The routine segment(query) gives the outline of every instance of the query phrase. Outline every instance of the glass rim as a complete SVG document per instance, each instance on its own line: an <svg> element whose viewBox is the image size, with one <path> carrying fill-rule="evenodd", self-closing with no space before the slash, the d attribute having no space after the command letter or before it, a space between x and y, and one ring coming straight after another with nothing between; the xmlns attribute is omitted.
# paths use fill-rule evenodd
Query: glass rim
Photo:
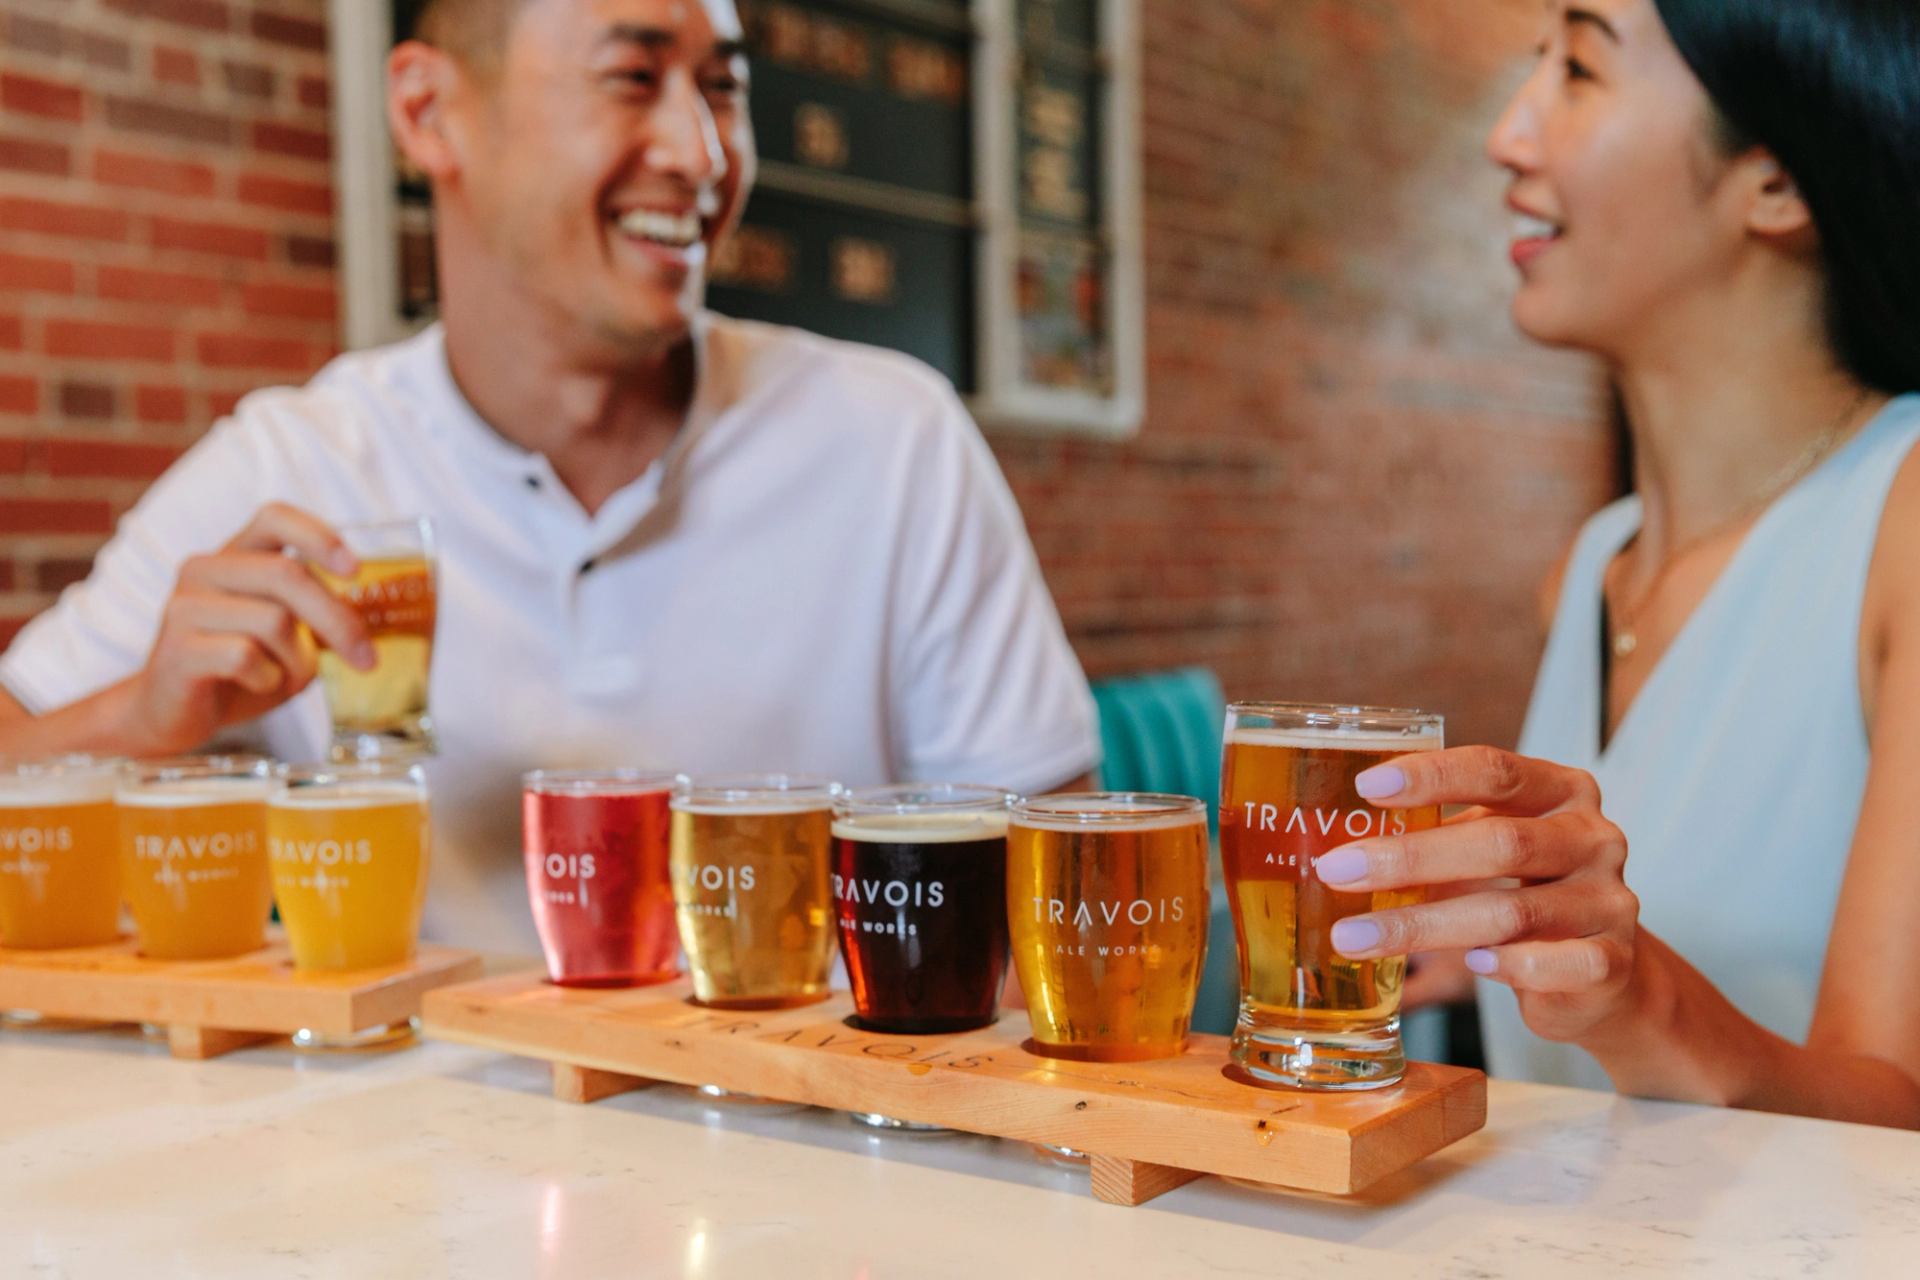
<svg viewBox="0 0 1920 1280"><path fill-rule="evenodd" d="M0 756L0 777L20 779L79 777L90 777L96 775L118 775L119 771L135 761L128 757L75 752L41 756Z"/></svg>
<svg viewBox="0 0 1920 1280"><path fill-rule="evenodd" d="M705 775L677 774L672 790L671 806L722 809L779 809L783 811L829 810L844 789L838 782L824 776L773 772Z"/></svg>
<svg viewBox="0 0 1920 1280"><path fill-rule="evenodd" d="M416 757L385 757L336 762L308 763L280 763L273 766L271 776L276 783L286 787L324 785L370 781L405 780L424 787L425 778L422 758Z"/></svg>
<svg viewBox="0 0 1920 1280"><path fill-rule="evenodd" d="M118 777L118 792L135 793L151 788L163 788L175 783L251 779L265 783L273 781L275 761L267 755L248 752L185 755L149 760L131 760L122 765Z"/></svg>
<svg viewBox="0 0 1920 1280"><path fill-rule="evenodd" d="M1208 811L1205 799L1172 793L1130 792L1064 792L1017 800L1010 812L1011 822L1028 826L1075 827L1126 827L1151 824L1171 826L1176 818L1206 824Z"/></svg>
<svg viewBox="0 0 1920 1280"><path fill-rule="evenodd" d="M962 815L977 813L1007 813L1021 799L1019 795L1002 788L981 784L944 782L895 784L843 790L834 798L833 807L836 818L858 818L921 814Z"/></svg>
<svg viewBox="0 0 1920 1280"><path fill-rule="evenodd" d="M1314 703L1275 701L1240 701L1227 704L1226 712L1229 717L1252 716L1278 718L1295 717L1304 722L1290 727L1310 729L1343 727L1382 730L1405 729L1444 729L1444 714L1415 709L1340 703Z"/></svg>
<svg viewBox="0 0 1920 1280"><path fill-rule="evenodd" d="M633 767L538 769L525 772L521 778L522 790L527 793L556 796L577 796L643 794L671 791L681 775L675 770L652 770Z"/></svg>
<svg viewBox="0 0 1920 1280"><path fill-rule="evenodd" d="M431 517L424 515L393 517L368 520L343 522L333 526L334 532L343 536L349 534L386 533L407 530L419 533L424 541L431 541L434 525Z"/></svg>

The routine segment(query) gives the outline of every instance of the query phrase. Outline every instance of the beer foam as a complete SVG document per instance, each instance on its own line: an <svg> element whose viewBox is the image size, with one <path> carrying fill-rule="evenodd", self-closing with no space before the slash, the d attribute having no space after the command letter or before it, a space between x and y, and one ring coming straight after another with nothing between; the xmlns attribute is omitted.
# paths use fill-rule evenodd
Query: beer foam
<svg viewBox="0 0 1920 1280"><path fill-rule="evenodd" d="M205 777L153 781L120 788L115 797L116 803L124 807L162 809L265 802L268 795L268 782L264 779L237 777Z"/></svg>
<svg viewBox="0 0 1920 1280"><path fill-rule="evenodd" d="M349 783L338 786L315 786L290 788L272 796L269 801L271 807L283 809L318 810L363 809L419 804L424 808L425 796L418 788L402 783L367 781Z"/></svg>
<svg viewBox="0 0 1920 1280"><path fill-rule="evenodd" d="M1304 750L1349 750L1403 754L1442 749L1443 736L1438 726L1409 733L1387 730L1330 727L1322 730L1282 729L1237 729L1228 734L1227 743L1231 745L1290 748Z"/></svg>
<svg viewBox="0 0 1920 1280"><path fill-rule="evenodd" d="M931 844L974 842L1004 838L1009 816L1003 811L990 812L947 814L936 812L912 813L881 813L854 815L834 821L832 832L836 838L872 843L908 843Z"/></svg>
<svg viewBox="0 0 1920 1280"><path fill-rule="evenodd" d="M1135 832L1173 829L1196 825L1205 827L1208 813L1203 805L1187 811L1168 812L1161 806L1129 806L1093 795L1079 796L1069 794L1047 798L1043 803L1050 812L1041 814L1015 814L1012 820L1014 825L1032 829L1068 832L1117 831Z"/></svg>
<svg viewBox="0 0 1920 1280"><path fill-rule="evenodd" d="M700 803L689 800L673 800L670 806L672 811L701 816L773 816L811 814L831 811L832 803L831 798L823 795L817 802L745 802L737 804L721 803Z"/></svg>
<svg viewBox="0 0 1920 1280"><path fill-rule="evenodd" d="M95 772L37 775L0 775L0 809L23 809L105 803L114 801L116 778L112 768Z"/></svg>

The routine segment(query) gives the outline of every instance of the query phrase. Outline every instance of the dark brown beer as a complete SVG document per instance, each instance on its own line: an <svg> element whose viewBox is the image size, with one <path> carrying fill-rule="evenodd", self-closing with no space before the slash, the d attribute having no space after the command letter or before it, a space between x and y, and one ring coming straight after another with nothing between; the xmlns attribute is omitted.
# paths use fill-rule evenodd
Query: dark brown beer
<svg viewBox="0 0 1920 1280"><path fill-rule="evenodd" d="M907 1034L951 1032L992 1024L1009 954L1006 902L1006 819L1004 805L977 813L918 812L840 816L836 822L832 887L839 933L860 1024L873 1030Z"/></svg>

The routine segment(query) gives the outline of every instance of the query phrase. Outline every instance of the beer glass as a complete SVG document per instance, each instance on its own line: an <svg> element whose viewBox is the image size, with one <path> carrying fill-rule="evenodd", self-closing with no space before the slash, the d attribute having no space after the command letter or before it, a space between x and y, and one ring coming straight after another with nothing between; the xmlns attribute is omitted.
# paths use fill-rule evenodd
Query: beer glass
<svg viewBox="0 0 1920 1280"><path fill-rule="evenodd" d="M118 939L121 885L114 792L121 761L78 755L30 761L0 763L0 947L46 949L106 944Z"/></svg>
<svg viewBox="0 0 1920 1280"><path fill-rule="evenodd" d="M272 895L266 840L266 799L271 780L271 764L254 756L206 756L128 765L122 772L116 797L119 817L120 865L142 955L160 959L205 959L237 956L262 948Z"/></svg>
<svg viewBox="0 0 1920 1280"><path fill-rule="evenodd" d="M834 940L829 881L834 800L841 789L831 781L778 774L699 779L679 778L671 802L670 863L679 932L698 1004L731 1009L769 1009L804 1005L826 999Z"/></svg>
<svg viewBox="0 0 1920 1280"><path fill-rule="evenodd" d="M675 961L679 945L669 867L669 802L675 774L620 769L603 771L534 771L523 777L523 827L525 866L532 906L552 982L564 986L605 987L657 983L677 976Z"/></svg>
<svg viewBox="0 0 1920 1280"><path fill-rule="evenodd" d="M840 941L852 987L857 1024L869 1030L901 1034L945 1033L988 1026L995 1020L1010 949L1006 908L1007 815L1014 796L989 787L936 784L871 788L845 794L834 804L832 892Z"/></svg>
<svg viewBox="0 0 1920 1280"><path fill-rule="evenodd" d="M357 670L328 648L319 649L318 664L333 727L331 757L338 761L432 754L436 747L428 701L429 678L437 613L437 576L431 523L423 518L341 526L337 533L360 560L360 571L348 579L316 565L313 571L330 590L360 614L372 638L377 663L370 671Z"/></svg>
<svg viewBox="0 0 1920 1280"><path fill-rule="evenodd" d="M1013 807L1008 836L1007 906L1015 965L1028 1003L1034 1050L1042 1055L1082 1061L1120 1062L1177 1056L1184 1050L1204 958L1208 912L1208 836L1205 803L1186 796L1125 793L1058 794L1020 802Z"/></svg>
<svg viewBox="0 0 1920 1280"><path fill-rule="evenodd" d="M1418 711L1277 703L1237 703L1227 711L1222 780L1221 848L1238 949L1241 1005L1230 1049L1237 1072L1258 1083L1322 1090L1368 1089L1393 1084L1405 1073L1398 1012L1406 957L1350 961L1332 948L1331 929L1342 918L1419 902L1421 890L1343 893L1324 885L1312 871L1315 859L1341 845L1435 827L1439 808L1378 810L1361 799L1353 786L1357 774L1393 758L1443 746L1443 718Z"/></svg>
<svg viewBox="0 0 1920 1280"><path fill-rule="evenodd" d="M318 766L280 766L267 805L267 838L274 894L298 971L348 971L401 965L412 958L425 898L429 841L426 785L421 767L401 760Z"/></svg>

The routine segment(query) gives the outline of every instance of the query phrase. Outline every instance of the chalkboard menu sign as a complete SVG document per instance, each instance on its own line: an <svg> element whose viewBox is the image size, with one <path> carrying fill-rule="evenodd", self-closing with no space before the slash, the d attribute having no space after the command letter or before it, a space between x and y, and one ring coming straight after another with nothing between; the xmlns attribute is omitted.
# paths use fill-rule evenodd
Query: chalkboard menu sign
<svg viewBox="0 0 1920 1280"><path fill-rule="evenodd" d="M923 359L955 381L982 418L1005 426L1121 434L1136 428L1142 399L1134 0L739 0L751 63L750 107L762 163L740 232L717 255L709 297L716 310L899 349ZM349 343L359 346L431 317L435 299L429 194L419 178L394 165L378 107L379 44L365 37L361 0L333 0ZM392 0L393 34L404 37L416 0Z"/></svg>

